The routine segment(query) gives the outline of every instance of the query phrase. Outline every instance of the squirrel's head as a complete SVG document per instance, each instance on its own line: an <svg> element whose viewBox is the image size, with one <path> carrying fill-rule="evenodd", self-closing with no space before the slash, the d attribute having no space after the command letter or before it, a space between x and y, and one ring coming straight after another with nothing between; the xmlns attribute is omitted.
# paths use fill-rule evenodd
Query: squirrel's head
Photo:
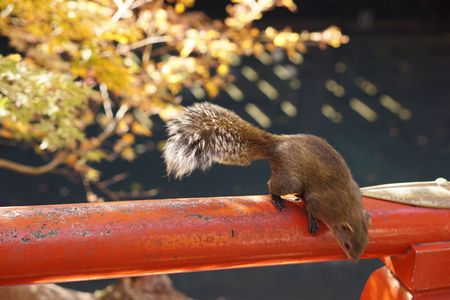
<svg viewBox="0 0 450 300"><path fill-rule="evenodd" d="M333 224L330 224L330 228L338 243L345 253L350 259L357 260L361 254L365 249L368 243L368 230L371 224L371 219L368 213L365 210L361 209L357 212L355 211L351 217L344 220L339 221Z"/></svg>

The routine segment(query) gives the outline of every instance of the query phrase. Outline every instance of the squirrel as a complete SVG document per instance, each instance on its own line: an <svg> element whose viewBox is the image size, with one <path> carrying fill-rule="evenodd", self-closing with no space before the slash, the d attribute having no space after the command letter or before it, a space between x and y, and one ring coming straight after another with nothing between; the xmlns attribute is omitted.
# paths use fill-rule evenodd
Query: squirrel
<svg viewBox="0 0 450 300"><path fill-rule="evenodd" d="M252 125L233 112L220 106L204 101L185 108L180 117L168 121L167 126L168 139L163 150L163 155L167 168L167 174L179 179L191 174L194 169L208 170L213 163L229 165L248 166L254 160L265 159L269 161L272 174L268 184L274 206L281 211L285 208L281 195L294 194L304 201L308 219L308 229L312 235L316 235L318 228L317 218L331 230L339 245L350 259L357 260L368 244L368 229L370 225L370 217L362 207L360 190L342 156L322 138L310 134L278 135L267 132Z"/></svg>

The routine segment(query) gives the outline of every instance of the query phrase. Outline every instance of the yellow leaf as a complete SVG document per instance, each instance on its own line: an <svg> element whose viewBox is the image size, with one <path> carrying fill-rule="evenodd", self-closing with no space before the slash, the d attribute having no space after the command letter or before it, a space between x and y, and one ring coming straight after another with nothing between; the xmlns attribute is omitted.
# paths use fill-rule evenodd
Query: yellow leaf
<svg viewBox="0 0 450 300"><path fill-rule="evenodd" d="M21 55L19 54L11 54L7 56L8 59L15 62L19 62L21 59Z"/></svg>
<svg viewBox="0 0 450 300"><path fill-rule="evenodd" d="M140 135L147 136L148 137L152 135L152 132L147 128L143 126L139 123L138 122L134 122L132 125L131 129L133 133L138 134L136 135Z"/></svg>
<svg viewBox="0 0 450 300"><path fill-rule="evenodd" d="M4 129L0 129L0 136L6 138L13 138L13 134L9 131Z"/></svg>
<svg viewBox="0 0 450 300"><path fill-rule="evenodd" d="M121 157L126 160L130 161L134 160L134 159L136 155L133 149L134 148L129 147L125 147L121 153Z"/></svg>
<svg viewBox="0 0 450 300"><path fill-rule="evenodd" d="M278 34L275 38L273 42L274 42L274 45L278 47L282 47L286 45L286 41L285 37L281 34Z"/></svg>
<svg viewBox="0 0 450 300"><path fill-rule="evenodd" d="M181 57L185 57L189 56L189 55L193 50L196 44L196 40L191 38L189 38L185 40L182 50L180 51L180 55Z"/></svg>
<svg viewBox="0 0 450 300"><path fill-rule="evenodd" d="M128 131L129 129L129 127L127 123L123 120L119 121L119 122L117 126L117 132L119 133L123 133Z"/></svg>
<svg viewBox="0 0 450 300"><path fill-rule="evenodd" d="M98 170L91 168L86 172L86 179L93 182L98 181L100 178L100 172Z"/></svg>
<svg viewBox="0 0 450 300"><path fill-rule="evenodd" d="M209 81L205 84L205 88L209 96L212 97L212 98L217 96L219 92L219 90L217 86L213 83L214 82Z"/></svg>
<svg viewBox="0 0 450 300"><path fill-rule="evenodd" d="M121 138L121 141L126 145L130 145L134 143L135 141L135 137L134 135L129 133L125 133Z"/></svg>
<svg viewBox="0 0 450 300"><path fill-rule="evenodd" d="M169 105L165 107L159 112L159 114L160 118L165 121L166 121L179 117L182 112L182 108L178 106Z"/></svg>
<svg viewBox="0 0 450 300"><path fill-rule="evenodd" d="M220 64L217 69L217 73L222 76L226 76L229 72L229 66L225 64Z"/></svg>
<svg viewBox="0 0 450 300"><path fill-rule="evenodd" d="M179 4L178 2L175 6L175 12L179 14L183 13L185 10L185 6L184 4L179 2Z"/></svg>
<svg viewBox="0 0 450 300"><path fill-rule="evenodd" d="M73 166L77 163L78 159L78 156L74 154L69 154L66 158L65 160L67 165L72 166Z"/></svg>

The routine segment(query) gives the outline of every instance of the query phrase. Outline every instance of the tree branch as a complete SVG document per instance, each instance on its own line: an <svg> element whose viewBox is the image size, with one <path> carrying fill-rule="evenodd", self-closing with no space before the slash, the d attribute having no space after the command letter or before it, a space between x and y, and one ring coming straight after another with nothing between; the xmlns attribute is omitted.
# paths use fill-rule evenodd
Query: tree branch
<svg viewBox="0 0 450 300"><path fill-rule="evenodd" d="M40 166L31 166L18 163L5 159L0 159L0 168L1 168L13 171L24 174L33 175L41 175L49 172L53 170L62 163L66 155L66 152L60 152L55 155L51 161L44 165Z"/></svg>
<svg viewBox="0 0 450 300"><path fill-rule="evenodd" d="M125 53L145 46L154 44L159 43L163 43L169 40L169 36L151 36L141 40L129 45L120 46L119 48L119 52L121 53Z"/></svg>

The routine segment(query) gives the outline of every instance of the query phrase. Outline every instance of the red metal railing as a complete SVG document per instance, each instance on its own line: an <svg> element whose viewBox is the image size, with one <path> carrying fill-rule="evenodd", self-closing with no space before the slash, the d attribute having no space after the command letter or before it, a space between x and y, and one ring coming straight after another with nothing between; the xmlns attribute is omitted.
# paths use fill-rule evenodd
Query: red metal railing
<svg viewBox="0 0 450 300"><path fill-rule="evenodd" d="M298 203L288 203L286 211L280 212L273 207L269 196L249 196L243 197L202 198L75 204L0 208L0 285L7 285L80 280L231 268L337 260L346 258L328 230L323 225L317 236L311 236L307 230L307 220L304 208ZM384 257L387 266L374 273L368 282L362 297L368 300L379 292L384 295L404 293L410 299L416 295L430 295L437 292L450 296L450 210L442 209L420 208L373 199L364 198L364 205L372 217L369 245L363 257ZM401 282L397 291L391 289L398 278Z"/></svg>

